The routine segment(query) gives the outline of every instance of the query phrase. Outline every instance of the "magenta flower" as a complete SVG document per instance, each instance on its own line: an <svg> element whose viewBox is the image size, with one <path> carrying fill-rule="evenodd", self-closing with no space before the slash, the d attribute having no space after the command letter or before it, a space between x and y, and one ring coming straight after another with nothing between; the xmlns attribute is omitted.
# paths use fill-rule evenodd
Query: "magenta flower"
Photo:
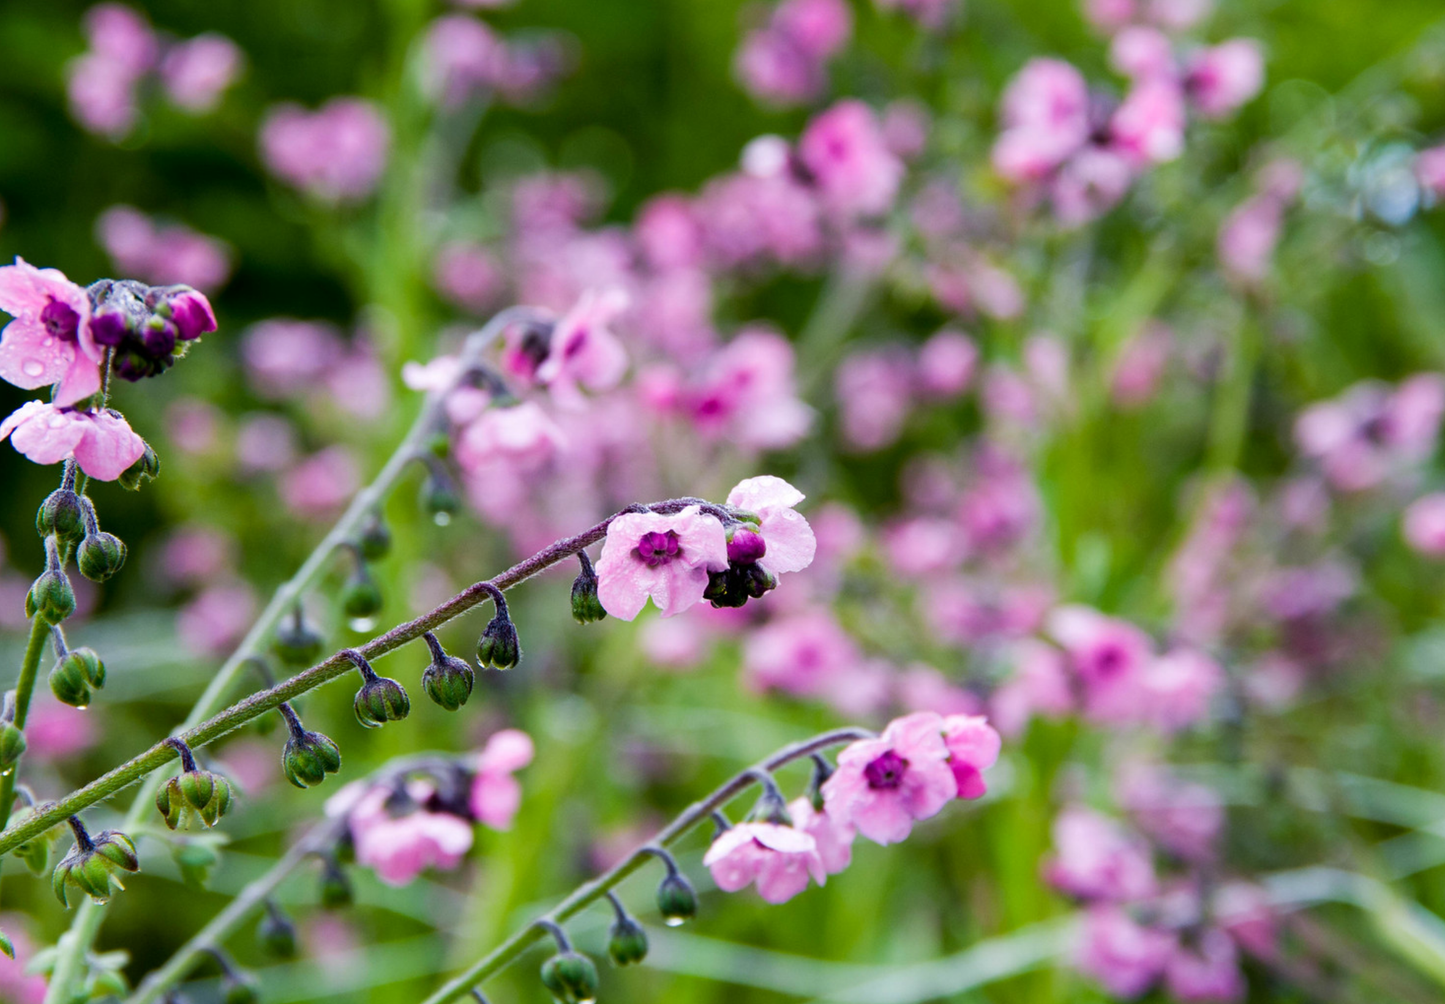
<svg viewBox="0 0 1445 1004"><path fill-rule="evenodd" d="M826 812L837 821L855 826L860 833L879 844L895 843L908 837L914 822L935 816L959 791L949 760L949 751L943 739L943 718L933 712L920 712L893 720L879 738L855 742L839 753L837 770L822 786Z"/></svg>
<svg viewBox="0 0 1445 1004"><path fill-rule="evenodd" d="M797 696L816 697L824 695L837 685L846 670L860 661L860 654L855 644L826 607L818 608L775 619L750 634L744 641L744 668L748 684L760 690L777 689Z"/></svg>
<svg viewBox="0 0 1445 1004"><path fill-rule="evenodd" d="M838 821L828 814L826 810L820 811L815 808L810 798L800 797L789 804L788 809L795 829L813 838L826 874L836 874L845 870L851 863L851 849L857 830L850 824Z"/></svg>
<svg viewBox="0 0 1445 1004"><path fill-rule="evenodd" d="M727 541L721 522L694 505L673 516L656 513L625 513L612 520L596 567L599 579L598 596L606 612L624 620L634 620L650 597L664 616L672 616L700 602L709 582L708 572L727 570Z"/></svg>
<svg viewBox="0 0 1445 1004"><path fill-rule="evenodd" d="M983 716L953 715L943 719L943 733L949 756L949 766L953 773L957 787L957 797L967 799L980 798L987 790L982 771L996 764L1001 747L1001 737Z"/></svg>
<svg viewBox="0 0 1445 1004"><path fill-rule="evenodd" d="M497 830L508 830L521 804L521 786L512 774L531 763L534 755L534 744L526 733L516 729L504 729L493 734L477 758L475 774L470 795L470 805L473 815L484 825Z"/></svg>
<svg viewBox="0 0 1445 1004"><path fill-rule="evenodd" d="M375 787L363 794L348 813L348 823L354 843L357 863L372 868L383 883L397 887L407 885L427 868L454 869L473 844L473 829L466 821L452 814L428 811L420 806L432 793L431 785L415 780L407 785L405 794L399 797L389 787Z"/></svg>
<svg viewBox="0 0 1445 1004"><path fill-rule="evenodd" d="M1207 928L1198 935L1193 944L1180 944L1175 948L1165 968L1165 984L1171 996L1177 1001L1189 1004L1224 1004L1245 999L1247 987L1239 965L1238 951L1229 934L1219 928Z"/></svg>
<svg viewBox="0 0 1445 1004"><path fill-rule="evenodd" d="M1264 59L1259 43L1250 39L1234 39L1198 52L1190 61L1185 86L1193 103L1202 115L1216 119L1225 117L1253 98L1262 90L1264 82Z"/></svg>
<svg viewBox="0 0 1445 1004"><path fill-rule="evenodd" d="M1063 163L1087 142L1090 133L1088 88L1082 74L1068 62L1040 57L1027 63L1009 83L1002 98L1001 114L1004 129L993 149L992 159L995 170L1005 179L1015 182L1039 180Z"/></svg>
<svg viewBox="0 0 1445 1004"><path fill-rule="evenodd" d="M809 122L799 141L798 157L814 178L824 204L842 216L882 214L891 207L904 173L904 166L887 146L876 115L870 107L858 100L849 99L838 102Z"/></svg>
<svg viewBox="0 0 1445 1004"><path fill-rule="evenodd" d="M1054 854L1044 869L1047 881L1062 892L1087 900L1132 901L1153 896L1158 889L1148 844L1115 821L1088 808L1073 806L1063 810L1052 824Z"/></svg>
<svg viewBox="0 0 1445 1004"><path fill-rule="evenodd" d="M1344 491L1359 491L1376 487L1397 471L1425 460L1435 449L1441 415L1445 408L1445 381L1436 373L1421 373L1407 379L1394 389L1374 381L1358 383L1336 398L1310 406L1297 419L1294 432L1297 445L1305 455L1317 460L1331 484Z"/></svg>
<svg viewBox="0 0 1445 1004"><path fill-rule="evenodd" d="M1095 979L1113 995L1127 999L1142 995L1161 974L1176 950L1177 940L1174 935L1138 924L1121 908L1114 906L1095 906L1086 913L1075 960L1077 967Z"/></svg>
<svg viewBox="0 0 1445 1004"><path fill-rule="evenodd" d="M145 443L119 414L114 412L85 412L30 400L0 423L0 442L9 437L15 449L37 464L53 464L73 456L84 473L97 480L114 481L145 452Z"/></svg>
<svg viewBox="0 0 1445 1004"><path fill-rule="evenodd" d="M1152 641L1142 630L1126 621L1108 617L1088 607L1069 605L1057 609L1049 617L1048 630L1068 652L1073 670L1084 686L1085 712L1097 721L1124 721L1136 718L1141 699L1142 680L1153 657Z"/></svg>
<svg viewBox="0 0 1445 1004"><path fill-rule="evenodd" d="M812 423L812 410L798 398L794 378L794 353L790 342L773 330L758 326L744 329L710 359L694 386L680 390L678 404L700 433L709 438L723 438L741 445L768 449L786 447L800 441Z"/></svg>
<svg viewBox="0 0 1445 1004"><path fill-rule="evenodd" d="M733 488L726 499L728 505L759 516L756 535L761 537L765 549L757 556L738 556L736 560L754 560L774 575L800 571L810 565L816 552L816 538L806 519L794 509L805 498L804 494L782 479L768 474L744 480ZM739 535L751 531L738 531ZM729 555L733 557L731 545Z"/></svg>
<svg viewBox="0 0 1445 1004"><path fill-rule="evenodd" d="M327 203L363 199L375 189L385 168L390 141L390 130L378 107L361 98L337 97L312 113L295 104L285 103L269 111L261 127L260 140L262 158L268 169L282 180Z"/></svg>
<svg viewBox="0 0 1445 1004"><path fill-rule="evenodd" d="M1189 728L1207 718L1214 696L1222 690L1226 682L1224 670L1204 652L1191 648L1177 648L1152 661L1141 679L1141 707L1143 717L1162 732L1170 733Z"/></svg>
<svg viewBox="0 0 1445 1004"><path fill-rule="evenodd" d="M1110 120L1110 132L1115 145L1137 166L1174 160L1183 152L1186 115L1183 91L1173 80L1153 78L1134 85Z"/></svg>
<svg viewBox="0 0 1445 1004"><path fill-rule="evenodd" d="M608 326L628 308L628 295L619 287L602 291L588 290L555 325L547 357L537 369L536 379L550 389L560 402L582 403L577 388L579 384L593 391L606 391L618 386L627 368L627 353Z"/></svg>
<svg viewBox="0 0 1445 1004"><path fill-rule="evenodd" d="M86 292L56 269L38 269L18 258L14 265L0 266L0 309L15 317L0 334L0 378L27 390L57 384L53 402L60 407L70 406L100 390L100 363L102 355L89 330L90 304Z"/></svg>
<svg viewBox="0 0 1445 1004"><path fill-rule="evenodd" d="M245 63L244 54L231 39L216 33L204 33L168 49L160 65L160 75L168 96L175 105L193 114L205 113L214 109L226 91L241 73Z"/></svg>
<svg viewBox="0 0 1445 1004"><path fill-rule="evenodd" d="M777 904L785 902L805 889L810 877L820 885L825 884L827 873L813 837L793 827L764 822L739 823L717 836L702 860L719 888L726 892L735 892L755 882L759 894L766 902Z"/></svg>

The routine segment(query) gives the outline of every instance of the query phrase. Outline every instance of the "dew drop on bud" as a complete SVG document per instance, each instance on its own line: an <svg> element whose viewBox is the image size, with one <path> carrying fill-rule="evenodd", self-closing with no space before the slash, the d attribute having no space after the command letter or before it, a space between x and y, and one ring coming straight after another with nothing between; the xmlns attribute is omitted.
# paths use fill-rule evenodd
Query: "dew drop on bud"
<svg viewBox="0 0 1445 1004"><path fill-rule="evenodd" d="M434 523L438 526L447 526L451 522L452 516L449 512L438 512L433 515Z"/></svg>
<svg viewBox="0 0 1445 1004"><path fill-rule="evenodd" d="M354 632L361 633L368 632L376 625L377 621L375 617L359 617L350 619L348 623L349 628Z"/></svg>
<svg viewBox="0 0 1445 1004"><path fill-rule="evenodd" d="M83 705L75 705L75 710L80 711L84 711L88 709L88 705L81 704Z"/></svg>
<svg viewBox="0 0 1445 1004"><path fill-rule="evenodd" d="M685 922L685 918L673 916L675 917L666 917L664 920L665 925L670 928L674 928L682 926Z"/></svg>

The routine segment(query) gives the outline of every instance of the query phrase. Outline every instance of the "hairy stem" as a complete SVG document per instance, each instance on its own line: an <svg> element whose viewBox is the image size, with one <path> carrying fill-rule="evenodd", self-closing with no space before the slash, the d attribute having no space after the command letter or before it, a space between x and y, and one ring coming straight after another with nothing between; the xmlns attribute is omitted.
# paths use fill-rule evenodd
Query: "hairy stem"
<svg viewBox="0 0 1445 1004"><path fill-rule="evenodd" d="M548 925L559 925L606 895L644 865L656 849L672 845L766 775L792 761L808 757L820 750L844 743L872 737L873 733L860 728L842 728L786 747L736 775L702 800L693 804L650 840L606 873L577 888L550 911L529 924L428 997L422 1004L445 1004L465 997L484 981L507 967L532 945L547 936Z"/></svg>
<svg viewBox="0 0 1445 1004"><path fill-rule="evenodd" d="M44 653L45 643L50 633L50 626L38 615L32 619L30 634L24 654L16 687L16 696L13 723L16 728L24 730L30 701L38 674L38 668ZM12 809L18 769L18 763L0 781L0 827L7 823Z"/></svg>
<svg viewBox="0 0 1445 1004"><path fill-rule="evenodd" d="M195 735L220 706L251 658L260 655L277 624L324 572L334 552L352 539L368 517L378 509L424 446L441 417L446 391L432 394L399 446L372 482L356 498L296 572L277 591L236 650L219 669L183 723L181 738L190 746L199 745ZM60 1004L68 999L68 990L78 973L81 960L92 944L109 905L88 900L79 907L69 931L62 939L45 1004ZM161 743L66 799L81 808L118 791L168 762L175 753ZM462 368L477 361L511 324L538 319L536 310L518 306L501 312L468 338L461 353ZM127 831L139 824L149 811L162 778L154 777L141 787L122 824ZM0 835L0 855L27 839L10 840L8 832ZM75 795L89 791L95 798L75 799ZM33 830L36 834L53 825L54 820Z"/></svg>

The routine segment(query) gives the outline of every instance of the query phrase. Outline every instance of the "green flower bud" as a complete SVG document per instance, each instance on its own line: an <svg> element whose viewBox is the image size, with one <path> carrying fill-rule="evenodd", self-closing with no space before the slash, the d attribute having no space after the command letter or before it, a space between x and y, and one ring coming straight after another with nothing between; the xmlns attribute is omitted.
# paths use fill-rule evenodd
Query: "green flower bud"
<svg viewBox="0 0 1445 1004"><path fill-rule="evenodd" d="M690 882L679 872L671 872L660 883L657 892L657 905L665 923L670 927L679 926L696 916L698 904L696 894Z"/></svg>
<svg viewBox="0 0 1445 1004"><path fill-rule="evenodd" d="M374 513L361 528L358 539L358 547L363 558L368 561L377 561L386 557L392 547L392 536L388 527L380 515Z"/></svg>
<svg viewBox="0 0 1445 1004"><path fill-rule="evenodd" d="M419 502L422 508L439 525L444 525L450 521L460 507L460 500L449 478L442 477L430 470L420 490Z"/></svg>
<svg viewBox="0 0 1445 1004"><path fill-rule="evenodd" d="M53 694L63 703L79 708L85 708L92 702L92 688L102 688L106 679L104 664L93 650L87 647L81 647L68 652L59 659L49 675L48 681Z"/></svg>
<svg viewBox="0 0 1445 1004"><path fill-rule="evenodd" d="M203 770L193 769L184 771L168 780L156 795L156 806L170 829L189 828L198 822L205 828L213 827L230 808L233 798L231 785L225 777Z"/></svg>
<svg viewBox="0 0 1445 1004"><path fill-rule="evenodd" d="M341 598L344 614L350 619L364 619L372 617L382 609L383 599L380 589L363 565L359 565L355 571L348 579L342 590Z"/></svg>
<svg viewBox="0 0 1445 1004"><path fill-rule="evenodd" d="M618 916L611 928L608 949L609 955L616 966L625 966L641 962L646 957L649 947L646 932L634 919L628 916Z"/></svg>
<svg viewBox="0 0 1445 1004"><path fill-rule="evenodd" d="M293 958L297 953L297 938L295 926L273 903L268 901L266 913L262 917L256 928L256 937L259 944L265 952L279 958Z"/></svg>
<svg viewBox="0 0 1445 1004"><path fill-rule="evenodd" d="M18 728L10 721L2 721L0 725L0 774L8 774L15 767L26 748L26 741L22 730Z"/></svg>
<svg viewBox="0 0 1445 1004"><path fill-rule="evenodd" d="M36 528L40 537L54 536L63 543L76 545L85 537L86 531L81 498L73 490L62 488L51 493L40 506L36 515Z"/></svg>
<svg viewBox="0 0 1445 1004"><path fill-rule="evenodd" d="M553 956L544 963L541 969L541 981L559 1004L589 1004L596 999L599 982L596 967L587 956L568 950Z"/></svg>
<svg viewBox="0 0 1445 1004"><path fill-rule="evenodd" d="M368 728L378 727L389 721L397 721L406 718L410 710L409 697L401 683L388 678L376 677L363 684L354 699L354 710L359 723Z"/></svg>
<svg viewBox="0 0 1445 1004"><path fill-rule="evenodd" d="M71 824L76 834L76 844L57 866L52 876L53 891L62 904L68 907L70 891L75 888L99 903L107 901L113 890L123 888L120 872L137 872L139 867L134 845L127 835L108 829L92 840L73 816Z"/></svg>
<svg viewBox="0 0 1445 1004"><path fill-rule="evenodd" d="M74 592L65 573L59 570L46 570L33 584L28 594L26 607L28 616L39 616L47 623L52 625L60 623L74 612L76 603Z"/></svg>
<svg viewBox="0 0 1445 1004"><path fill-rule="evenodd" d="M254 979L243 973L233 969L224 975L223 986L223 1004L257 1004L260 999L259 991Z"/></svg>
<svg viewBox="0 0 1445 1004"><path fill-rule="evenodd" d="M581 625L602 620L607 616L598 596L598 587L599 581L591 562L583 551L579 555L583 567L574 580L571 591L571 605L573 618Z"/></svg>
<svg viewBox="0 0 1445 1004"><path fill-rule="evenodd" d="M271 644L271 650L284 664L300 667L307 667L315 663L322 654L325 639L305 618L298 606L278 625Z"/></svg>
<svg viewBox="0 0 1445 1004"><path fill-rule="evenodd" d="M334 858L326 857L319 883L319 897L322 906L328 909L339 909L351 905L354 899L354 895L351 882L345 872Z"/></svg>
<svg viewBox="0 0 1445 1004"><path fill-rule="evenodd" d="M518 635L514 626L508 615L502 610L487 625L478 643L477 658L480 665L503 670L514 667L518 663L521 653Z"/></svg>
<svg viewBox="0 0 1445 1004"><path fill-rule="evenodd" d="M467 702L474 685L474 672L466 662L445 652L433 633L427 632L425 638L432 652L432 661L422 675L422 687L432 701L447 710L454 711Z"/></svg>
<svg viewBox="0 0 1445 1004"><path fill-rule="evenodd" d="M126 544L117 537L109 533L101 531L87 535L82 541L77 552L77 565L82 574L91 581L104 582L119 571L125 562L127 554Z"/></svg>
<svg viewBox="0 0 1445 1004"><path fill-rule="evenodd" d="M186 884L196 888L204 888L209 878L211 869L219 862L219 855L214 847L209 842L198 840L186 840L172 845L172 856Z"/></svg>
<svg viewBox="0 0 1445 1004"><path fill-rule="evenodd" d="M282 763L285 776L295 786L303 789L321 783L327 774L340 770L341 760L339 749L334 742L322 734L311 731L302 731L288 738L283 751Z"/></svg>
<svg viewBox="0 0 1445 1004"><path fill-rule="evenodd" d="M134 491L139 489L143 483L155 479L160 474L160 462L153 448L147 443L143 455L121 474L118 480L121 486L128 490Z"/></svg>

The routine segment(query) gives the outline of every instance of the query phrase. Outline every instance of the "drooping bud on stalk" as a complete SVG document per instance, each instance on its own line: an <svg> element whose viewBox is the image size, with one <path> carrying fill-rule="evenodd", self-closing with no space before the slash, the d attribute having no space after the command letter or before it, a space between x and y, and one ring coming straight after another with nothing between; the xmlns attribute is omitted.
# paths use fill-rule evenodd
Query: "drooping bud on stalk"
<svg viewBox="0 0 1445 1004"><path fill-rule="evenodd" d="M324 638L306 619L298 602L277 627L270 649L283 663L291 666L306 667L312 665L321 655L325 642Z"/></svg>
<svg viewBox="0 0 1445 1004"><path fill-rule="evenodd" d="M371 575L361 556L358 545L356 567L343 587L341 594L343 611L347 618L353 621L370 621L383 607L383 598L379 587Z"/></svg>
<svg viewBox="0 0 1445 1004"><path fill-rule="evenodd" d="M327 774L334 773L340 769L341 759L339 749L332 740L320 733L304 729L298 717L288 703L283 703L277 707L286 720L290 734L283 750L282 763L284 773L290 783L302 789L321 783Z"/></svg>
<svg viewBox="0 0 1445 1004"><path fill-rule="evenodd" d="M352 904L354 896L351 882L335 856L328 854L323 857L323 865L319 883L319 897L321 905L328 909L340 909Z"/></svg>
<svg viewBox="0 0 1445 1004"><path fill-rule="evenodd" d="M14 720L16 705L16 691L10 690L5 693L3 714L0 714L0 775L8 774L13 770L26 749L26 741L22 730L14 725Z"/></svg>
<svg viewBox="0 0 1445 1004"><path fill-rule="evenodd" d="M814 768L807 793L809 799L815 811L819 813L824 812L824 798L822 792L822 785L834 774L834 768L822 754L816 753L812 757Z"/></svg>
<svg viewBox="0 0 1445 1004"><path fill-rule="evenodd" d="M183 771L168 781L157 794L156 805L169 828L173 830L182 825L189 826L197 820L206 828L212 827L229 810L232 800L232 788L225 777L199 769L190 748L181 740L173 737L165 741L179 752Z"/></svg>
<svg viewBox="0 0 1445 1004"><path fill-rule="evenodd" d="M615 919L609 933L608 953L614 964L620 967L641 962L646 956L649 947L646 932L636 920L628 913L614 893L610 891L606 894L615 911Z"/></svg>
<svg viewBox="0 0 1445 1004"><path fill-rule="evenodd" d="M92 688L102 689L106 679L104 664L96 652L86 646L64 652L62 640L57 636L55 640L61 654L48 679L52 692L61 702L77 708L86 708L92 701Z"/></svg>
<svg viewBox="0 0 1445 1004"><path fill-rule="evenodd" d="M110 578L122 568L127 556L127 547L119 538L107 532L98 531L87 534L80 544L77 553L77 565L82 574L91 581L102 582Z"/></svg>
<svg viewBox="0 0 1445 1004"><path fill-rule="evenodd" d="M256 928L256 936L258 943L265 952L278 958L290 959L297 955L297 936L295 926L273 901L268 899L265 904L266 910Z"/></svg>
<svg viewBox="0 0 1445 1004"><path fill-rule="evenodd" d="M419 495L419 504L437 525L447 525L460 507L460 499L454 481L441 462L432 457L427 457L427 475L421 487Z"/></svg>
<svg viewBox="0 0 1445 1004"><path fill-rule="evenodd" d="M347 649L340 654L350 660L362 676L364 682L354 699L354 709L358 722L364 727L371 728L406 718L410 710L409 697L400 683L392 679L378 676L364 657L358 651Z"/></svg>
<svg viewBox="0 0 1445 1004"><path fill-rule="evenodd" d="M146 482L153 480L159 476L161 464L158 457L153 448L147 443L141 456L119 476L118 482L124 488L131 491L136 491Z"/></svg>
<svg viewBox="0 0 1445 1004"><path fill-rule="evenodd" d="M545 962L541 969L541 981L558 1004L591 1004L596 998L599 982L596 967L588 957L575 951L568 950L557 954Z"/></svg>
<svg viewBox="0 0 1445 1004"><path fill-rule="evenodd" d="M750 816L752 820L784 826L791 826L793 822L787 808L787 802L771 775L765 772L755 774L762 787L762 792Z"/></svg>
<svg viewBox="0 0 1445 1004"><path fill-rule="evenodd" d="M496 614L485 628L478 642L477 656L480 666L505 670L514 667L519 661L521 653L518 635L509 615L508 607L501 591L493 587L488 591L496 607Z"/></svg>
<svg viewBox="0 0 1445 1004"><path fill-rule="evenodd" d="M64 486L49 494L36 513L36 529L41 538L54 535L64 544L75 545L85 537L85 523L80 496L69 487ZM68 462L66 477L73 485L74 473Z"/></svg>
<svg viewBox="0 0 1445 1004"><path fill-rule="evenodd" d="M232 968L223 974L223 1004L257 1004L260 1000L259 990L254 978L243 972Z"/></svg>
<svg viewBox="0 0 1445 1004"><path fill-rule="evenodd" d="M361 528L357 542L362 557L368 561L379 561L389 554L392 544L392 535L386 523L379 513L372 513Z"/></svg>
<svg viewBox="0 0 1445 1004"><path fill-rule="evenodd" d="M697 899L695 891L691 884L681 872L673 856L661 846L650 846L645 851L662 860L668 872L658 886L656 898L659 911L668 927L676 927L695 917L697 910Z"/></svg>
<svg viewBox="0 0 1445 1004"><path fill-rule="evenodd" d="M58 624L74 612L76 603L74 592L66 575L61 567L55 538L51 537L46 540L47 568L35 581L27 595L26 606L27 617L39 617L50 625Z"/></svg>
<svg viewBox="0 0 1445 1004"><path fill-rule="evenodd" d="M77 842L57 866L52 876L52 890L63 905L71 906L68 898L70 889L78 889L97 903L106 902L114 889L124 888L119 872L136 872L140 868L134 845L130 838L119 831L107 830L92 839L76 816L68 820Z"/></svg>
<svg viewBox="0 0 1445 1004"><path fill-rule="evenodd" d="M595 622L605 618L607 613L601 604L598 593L599 580L592 563L585 551L579 551L578 556L582 569L574 580L571 591L571 602L573 618L580 624Z"/></svg>
<svg viewBox="0 0 1445 1004"><path fill-rule="evenodd" d="M422 674L422 685L425 692L433 702L449 711L455 711L467 702L474 685L474 672L466 662L445 652L434 633L426 632L423 636L431 651L432 661Z"/></svg>

